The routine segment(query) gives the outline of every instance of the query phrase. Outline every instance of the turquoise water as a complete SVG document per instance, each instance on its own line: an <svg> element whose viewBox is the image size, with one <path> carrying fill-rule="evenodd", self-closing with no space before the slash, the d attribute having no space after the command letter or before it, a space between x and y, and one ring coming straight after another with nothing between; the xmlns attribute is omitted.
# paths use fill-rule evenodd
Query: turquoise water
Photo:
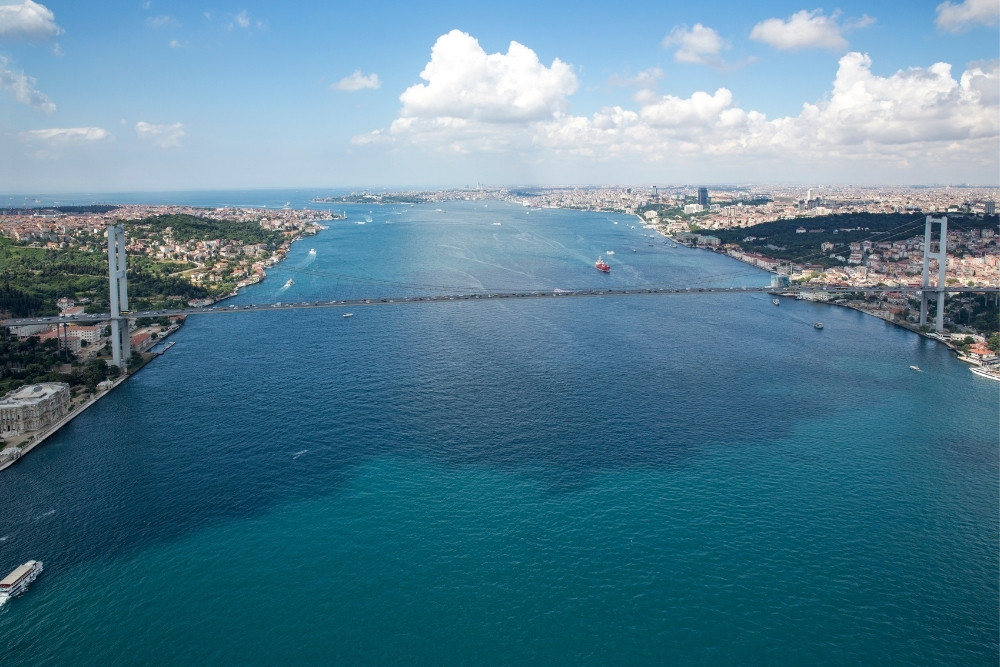
<svg viewBox="0 0 1000 667"><path fill-rule="evenodd" d="M528 301L455 301L360 308L347 320L336 310L252 312L190 318L166 353L0 477L0 568L42 558L46 570L25 595L0 609L0 643L4 664L498 663L996 663L998 647L998 387L973 375L946 348L854 311L757 295L694 295ZM485 290L767 284L768 275L714 254L665 245L626 217L464 202L413 207L347 208L348 219L296 244L285 263L233 303L406 296ZM609 277L592 269L598 253L613 263Z"/></svg>

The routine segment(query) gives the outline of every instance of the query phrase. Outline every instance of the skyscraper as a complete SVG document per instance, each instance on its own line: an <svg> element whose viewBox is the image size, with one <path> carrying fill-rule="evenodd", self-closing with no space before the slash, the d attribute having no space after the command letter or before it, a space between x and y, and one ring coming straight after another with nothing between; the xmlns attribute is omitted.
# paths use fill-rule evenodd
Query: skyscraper
<svg viewBox="0 0 1000 667"><path fill-rule="evenodd" d="M706 187L698 187L698 204L705 207L708 207L708 192Z"/></svg>

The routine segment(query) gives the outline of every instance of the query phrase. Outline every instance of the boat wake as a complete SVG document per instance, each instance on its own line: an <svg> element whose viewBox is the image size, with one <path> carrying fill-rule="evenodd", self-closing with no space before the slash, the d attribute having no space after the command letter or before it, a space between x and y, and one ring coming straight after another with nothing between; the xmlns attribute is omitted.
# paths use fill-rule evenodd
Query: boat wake
<svg viewBox="0 0 1000 667"><path fill-rule="evenodd" d="M309 451L310 450L306 449L295 453L292 455L293 460L298 458L303 455Z"/></svg>

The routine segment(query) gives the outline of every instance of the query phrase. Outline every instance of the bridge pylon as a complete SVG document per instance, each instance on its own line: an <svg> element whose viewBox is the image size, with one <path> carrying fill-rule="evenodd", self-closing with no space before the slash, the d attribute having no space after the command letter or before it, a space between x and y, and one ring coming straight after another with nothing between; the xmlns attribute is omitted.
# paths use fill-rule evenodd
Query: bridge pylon
<svg viewBox="0 0 1000 667"><path fill-rule="evenodd" d="M127 316L122 316L122 311L128 311L125 240L123 224L109 225L107 230L110 291L111 339L112 363L124 371L131 356L128 322Z"/></svg>
<svg viewBox="0 0 1000 667"><path fill-rule="evenodd" d="M930 262L932 258L937 260L938 264L937 297L937 307L935 319L935 330L939 332L944 330L944 313L946 272L947 262L947 215L937 219L929 215L926 217L923 256L921 303L919 325L925 325L927 320L928 302L929 293L932 289L929 280ZM934 254L931 250L933 223L940 223L938 252Z"/></svg>

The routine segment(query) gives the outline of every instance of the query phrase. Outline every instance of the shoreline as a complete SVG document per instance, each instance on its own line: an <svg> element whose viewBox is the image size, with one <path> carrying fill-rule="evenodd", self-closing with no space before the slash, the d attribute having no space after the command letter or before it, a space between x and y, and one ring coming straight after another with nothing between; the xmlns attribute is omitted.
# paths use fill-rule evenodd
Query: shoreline
<svg viewBox="0 0 1000 667"><path fill-rule="evenodd" d="M45 429L31 435L29 440L18 445L14 445L10 448L18 449L20 453L12 459L0 465L0 471L4 470L20 460L29 452L46 441L51 436L58 432L61 428L70 422L99 400L112 391L123 382L131 376L126 374L113 381L107 389L99 390L74 408L56 422L50 425Z"/></svg>
<svg viewBox="0 0 1000 667"><path fill-rule="evenodd" d="M856 305L834 301L825 301L817 300L812 303L820 303L830 306L837 306L851 309L904 329L925 338L934 340L944 345L954 353L957 360L977 367L987 367L987 365L977 360L962 355L955 345L941 337L938 332L925 332L908 322L903 322L881 316L877 313L867 310ZM744 259L707 247L691 246L681 243L677 244L696 250L704 250L729 257L748 266L754 267L773 275L778 275L777 271L767 269ZM642 217L636 214L637 218L643 223L643 227L651 229L668 239L672 239L672 235L664 231L657 225L647 223ZM780 290L776 290L773 294L781 296Z"/></svg>
<svg viewBox="0 0 1000 667"><path fill-rule="evenodd" d="M126 373L113 380L108 388L98 390L69 411L66 415L44 429L28 435L28 439L15 445L5 446L1 451L15 449L19 451L18 455L11 459L0 463L0 471L7 469L36 447L42 444L50 437L56 434L62 427L66 425L143 368L152 360L164 354L175 343L171 341L164 349L158 352L148 352L143 354L151 355L140 366L130 373ZM177 331L179 327L162 337L165 339Z"/></svg>

